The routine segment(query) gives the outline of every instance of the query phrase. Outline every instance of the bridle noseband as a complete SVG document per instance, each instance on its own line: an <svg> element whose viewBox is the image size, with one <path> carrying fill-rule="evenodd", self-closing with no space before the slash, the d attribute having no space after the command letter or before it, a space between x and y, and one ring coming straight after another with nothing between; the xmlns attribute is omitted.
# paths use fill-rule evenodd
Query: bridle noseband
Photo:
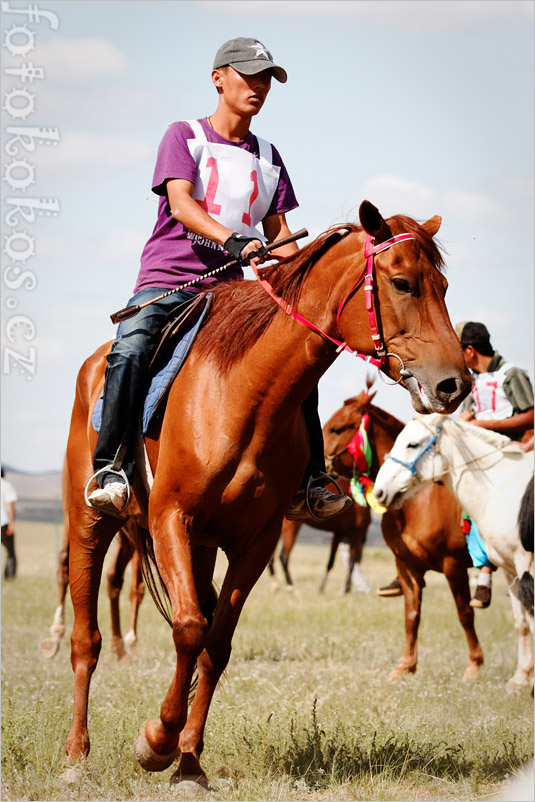
<svg viewBox="0 0 535 802"><path fill-rule="evenodd" d="M416 457L415 459L410 462L402 460L394 456L390 453L385 454L385 460L389 459L408 469L414 478L418 476L416 467L418 463L430 449L434 447L443 428L440 426L433 435L430 440L420 453Z"/></svg>
<svg viewBox="0 0 535 802"><path fill-rule="evenodd" d="M400 361L400 372L404 370L404 364L401 358L396 354L387 352L378 328L373 299L374 277L374 259L376 254L388 249L399 242L414 239L413 235L406 233L402 233L374 246L372 236L367 233L364 246L365 267L343 300L338 309L336 319L338 324L347 304L364 279L365 301L376 357L359 352L353 349L345 342L332 337L301 315L286 302L281 296L277 295L267 280L260 276L256 267L252 265L254 275L265 290L288 315L321 336L337 345L337 353L345 351L377 367L382 367L390 356L394 357ZM343 236L350 232L346 229Z"/></svg>

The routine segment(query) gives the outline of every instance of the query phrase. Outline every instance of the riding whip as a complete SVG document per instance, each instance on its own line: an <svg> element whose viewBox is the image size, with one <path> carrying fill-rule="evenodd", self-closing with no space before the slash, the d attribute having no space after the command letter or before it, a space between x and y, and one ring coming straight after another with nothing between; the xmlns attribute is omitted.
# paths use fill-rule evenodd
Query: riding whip
<svg viewBox="0 0 535 802"><path fill-rule="evenodd" d="M212 271L203 274L192 280L166 292L151 300L139 305L134 305L126 307L114 313L110 316L112 323L115 324L134 316L143 308L151 304L159 301L186 288L195 284L200 280L213 276L240 263L238 259L234 259L224 265ZM308 230L304 228L288 236L267 244L256 251L256 255L263 256L278 248L302 238L308 236ZM249 255L253 259L255 254Z"/></svg>

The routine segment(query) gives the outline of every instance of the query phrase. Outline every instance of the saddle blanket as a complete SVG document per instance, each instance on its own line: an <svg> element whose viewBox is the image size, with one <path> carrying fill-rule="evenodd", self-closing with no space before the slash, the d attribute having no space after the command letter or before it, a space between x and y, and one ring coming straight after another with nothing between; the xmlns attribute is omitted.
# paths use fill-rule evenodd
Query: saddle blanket
<svg viewBox="0 0 535 802"><path fill-rule="evenodd" d="M154 375L151 380L150 386L145 400L142 419L142 430L143 436L147 434L156 412L179 372L187 357L196 336L202 324L209 306L206 304L199 316L197 316L188 326L177 343L170 357ZM92 417L92 424L96 432L100 430L102 415L103 395L101 395L95 406Z"/></svg>

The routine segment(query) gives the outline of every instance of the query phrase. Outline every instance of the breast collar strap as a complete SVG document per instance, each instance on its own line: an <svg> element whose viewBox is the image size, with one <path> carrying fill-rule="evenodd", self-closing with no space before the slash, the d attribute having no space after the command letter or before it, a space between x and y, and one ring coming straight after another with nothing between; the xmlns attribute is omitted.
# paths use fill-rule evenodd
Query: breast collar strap
<svg viewBox="0 0 535 802"><path fill-rule="evenodd" d="M345 351L377 367L381 367L387 359L387 353L378 329L373 300L374 270L374 258L376 254L388 249L398 242L413 239L412 234L402 233L374 246L372 236L367 233L364 246L365 267L341 303L337 313L338 324L345 307L364 279L365 284L364 288L366 308L370 325L373 343L377 356L375 357L354 350L344 341L337 340L324 332L296 311L281 297L277 295L267 280L260 276L256 267L251 266L255 276L265 290L288 315L319 335L337 345L337 353Z"/></svg>

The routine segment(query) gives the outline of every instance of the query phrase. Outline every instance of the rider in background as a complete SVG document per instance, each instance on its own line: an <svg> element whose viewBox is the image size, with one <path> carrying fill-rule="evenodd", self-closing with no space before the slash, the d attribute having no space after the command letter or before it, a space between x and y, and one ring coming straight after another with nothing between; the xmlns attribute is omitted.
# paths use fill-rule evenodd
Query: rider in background
<svg viewBox="0 0 535 802"><path fill-rule="evenodd" d="M466 398L461 408L460 418L476 425L505 435L516 441L524 440L521 446L525 451L533 448L534 397L532 384L526 372L507 361L492 347L488 330L482 323L470 321L456 324L456 333L460 340L467 366L471 371L475 380L471 395ZM488 558L481 536L474 523L463 513L462 527L467 539L467 545L474 567L480 568L478 583L470 604L476 608L487 608L491 601L492 572L496 569ZM401 584L397 576L391 584L378 589L376 593L384 598L402 595Z"/></svg>
<svg viewBox="0 0 535 802"><path fill-rule="evenodd" d="M489 333L485 325L479 322L469 321L456 326L467 366L472 371L475 380L471 395L466 398L461 408L460 418L480 427L503 434L519 442L523 437L533 444L534 400L533 387L526 372L503 358L492 346ZM493 566L488 559L474 522L467 537L467 544L474 566L481 569L476 590L470 603L472 607L487 608L490 604Z"/></svg>
<svg viewBox="0 0 535 802"><path fill-rule="evenodd" d="M271 88L272 77L284 84L288 77L261 42L252 38L235 38L222 45L216 55L211 76L219 97L216 111L206 118L170 123L160 145L151 189L159 198L157 222L141 256L141 265L130 306L146 303L183 283L195 280L195 286L144 307L135 317L121 322L106 367L101 426L93 460L97 487L89 496L90 505L113 514L124 509L128 500L127 483L133 472L133 453L126 447L140 413L149 382L149 366L168 312L218 282L243 277L242 266L261 261L257 253L264 240L274 241L290 234L285 215L298 205L287 170L276 148L250 132L251 119L259 113ZM309 438L311 459L303 482L314 479L308 500L315 515L326 519L353 505L349 497L332 494L324 488L320 473L325 471L322 430L318 412L317 386L302 405ZM302 488L287 514L298 520L306 520L310 515ZM203 274L223 265L234 257L240 263L217 277L203 278ZM299 249L294 242L279 249L278 255L289 256ZM263 234L257 228L261 223Z"/></svg>

